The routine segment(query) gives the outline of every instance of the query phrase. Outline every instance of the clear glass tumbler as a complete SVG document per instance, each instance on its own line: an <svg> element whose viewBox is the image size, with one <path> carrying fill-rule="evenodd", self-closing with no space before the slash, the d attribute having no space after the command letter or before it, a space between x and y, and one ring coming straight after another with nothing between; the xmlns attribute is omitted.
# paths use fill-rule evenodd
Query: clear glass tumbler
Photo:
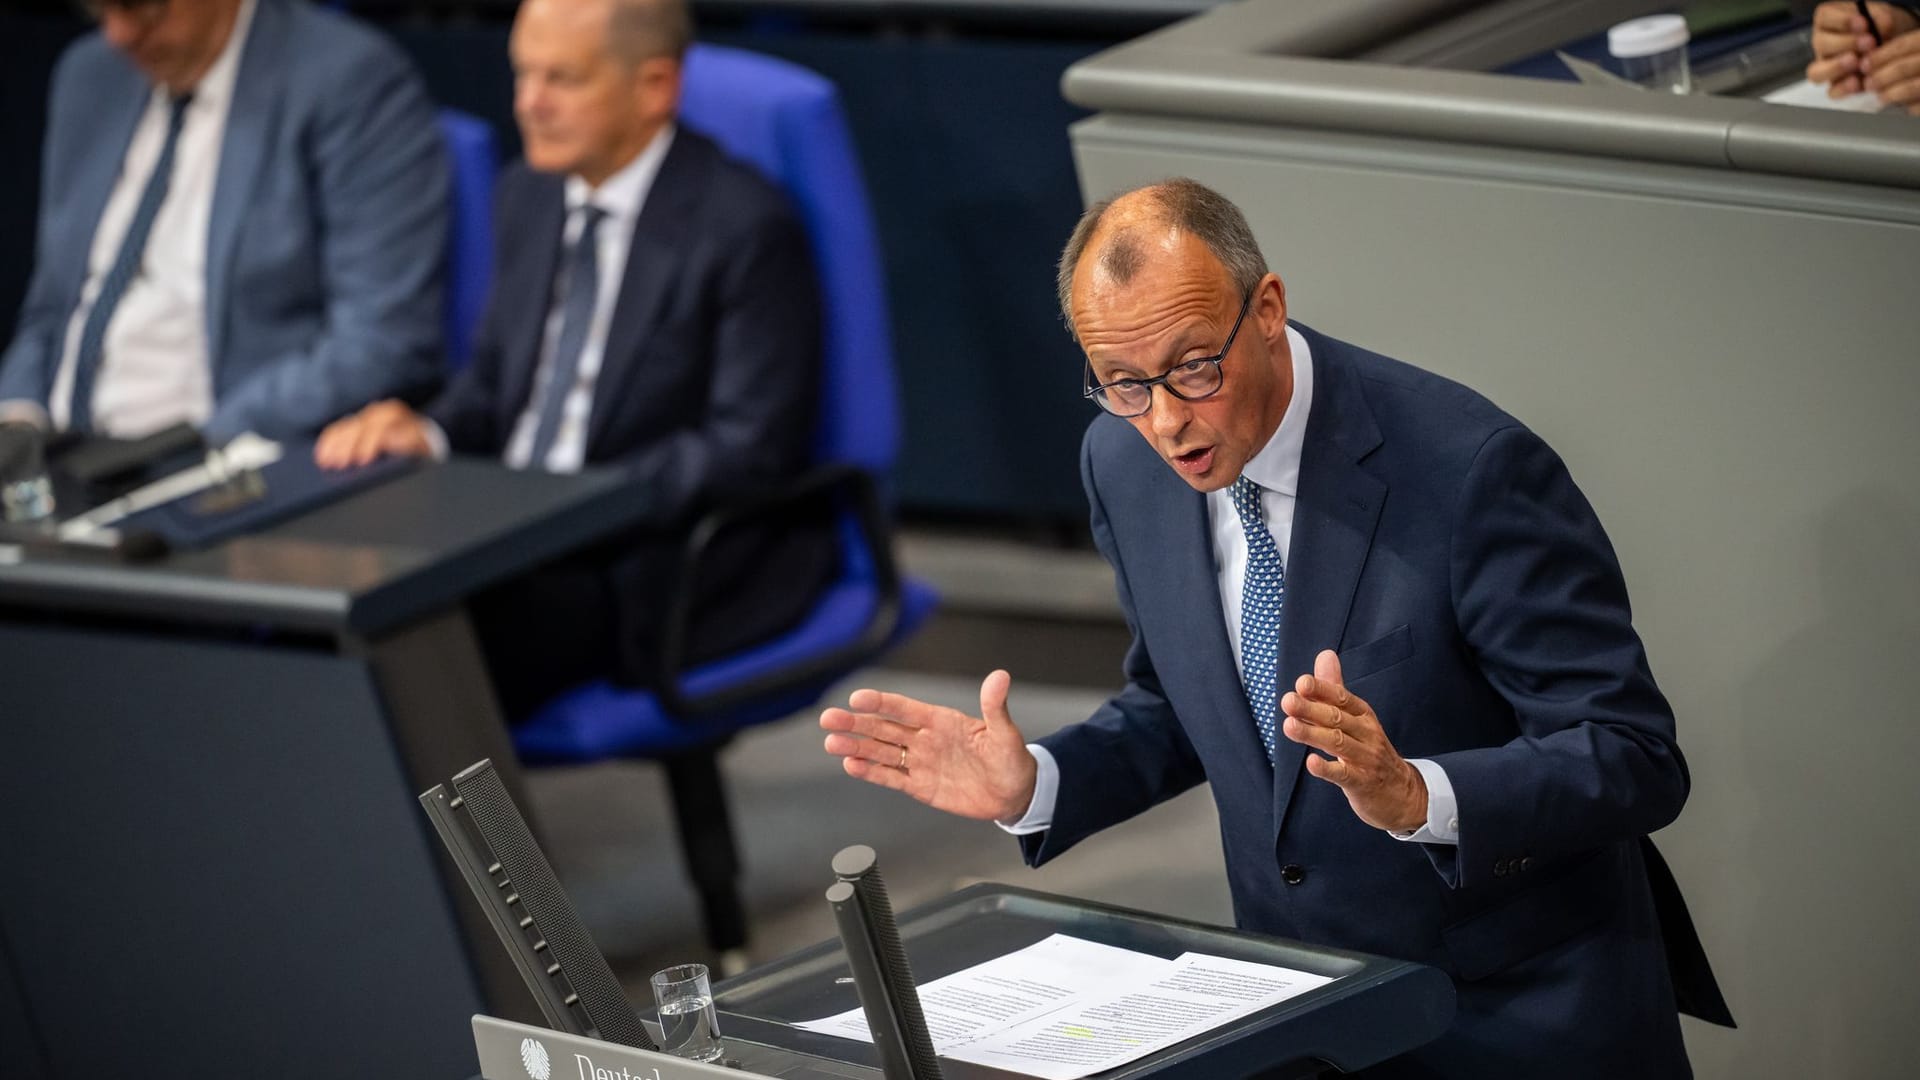
<svg viewBox="0 0 1920 1080"><path fill-rule="evenodd" d="M708 969L705 964L691 963L665 968L651 975L651 983L662 1028L662 1049L677 1056L703 1061L715 1061L723 1052L709 981Z"/></svg>
<svg viewBox="0 0 1920 1080"><path fill-rule="evenodd" d="M44 450L45 434L33 424L15 422L0 423L0 514L8 523L27 524L45 521L52 517L55 507L52 485L46 469Z"/></svg>

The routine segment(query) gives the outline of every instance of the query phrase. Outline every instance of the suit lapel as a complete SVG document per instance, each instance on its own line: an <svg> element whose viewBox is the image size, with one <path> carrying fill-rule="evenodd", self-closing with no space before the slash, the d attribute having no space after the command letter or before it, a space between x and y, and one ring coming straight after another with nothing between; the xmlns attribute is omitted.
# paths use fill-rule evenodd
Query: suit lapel
<svg viewBox="0 0 1920 1080"><path fill-rule="evenodd" d="M497 325L510 328L502 343L502 374L498 397L503 451L518 416L531 401L548 316L558 301L555 278L566 225L564 182L556 176L528 173L523 177L530 189L523 205L514 216L514 227L530 240L518 248L526 258L516 266L503 267L501 273L514 273L515 288L496 289L495 296L510 306L516 314L499 319Z"/></svg>
<svg viewBox="0 0 1920 1080"><path fill-rule="evenodd" d="M278 4L264 0L256 5L234 85L224 132L209 225L206 270L207 341L216 384L223 359L232 266L242 220L252 203L254 189L273 147L286 82L281 76L286 46L286 11Z"/></svg>
<svg viewBox="0 0 1920 1080"><path fill-rule="evenodd" d="M75 243L65 250L74 252L70 294L76 304L83 289L99 222L123 166L128 146L152 96L152 87L129 66L125 69L126 78L100 90L101 130L110 137L92 142L81 141L85 148L74 169L71 180L77 213L70 219L76 227ZM132 183L145 185L147 177L131 179ZM51 253L43 252L41 258L48 258Z"/></svg>
<svg viewBox="0 0 1920 1080"><path fill-rule="evenodd" d="M643 344L661 319L661 311L686 260L684 234L704 185L709 163L699 136L683 128L678 129L641 208L634 230L594 394L587 435L587 454L590 461L615 412L613 406L637 376Z"/></svg>
<svg viewBox="0 0 1920 1080"><path fill-rule="evenodd" d="M1224 759L1246 763L1246 775L1232 790L1246 790L1243 782L1260 782L1267 756L1235 664L1219 599L1219 569L1213 565L1213 531L1205 495L1195 491L1134 433L1121 437L1137 455L1126 468L1135 485L1103 496L1109 500L1138 497L1145 513L1127 513L1124 521L1139 521L1139 542L1128 547L1141 553L1128 568L1131 594L1141 625L1165 626L1167 633L1155 645L1177 652L1177 676L1162 666L1162 678L1176 678L1198 697L1197 709L1181 708L1181 722L1194 742L1223 742L1229 751ZM1159 664L1168 665L1169 657L1155 655Z"/></svg>
<svg viewBox="0 0 1920 1080"><path fill-rule="evenodd" d="M1156 504L1178 507L1176 511L1155 517L1161 533L1147 550L1162 553L1172 571L1166 594L1178 640L1200 667L1195 685L1203 689L1208 714L1221 728L1215 735L1233 745L1233 760L1264 762L1265 756L1228 639L1213 550L1212 530L1206 497L1189 486L1165 464L1155 459L1152 475L1169 489ZM1201 717L1183 717L1187 723L1204 722Z"/></svg>
<svg viewBox="0 0 1920 1080"><path fill-rule="evenodd" d="M1387 486L1358 463L1381 442L1378 428L1337 342L1303 330L1311 343L1315 388L1302 454L1281 621L1279 691L1283 696L1300 674L1312 672L1315 655L1322 649L1340 647L1349 612L1387 493ZM1276 744L1273 819L1277 836L1302 771L1306 748L1283 737Z"/></svg>

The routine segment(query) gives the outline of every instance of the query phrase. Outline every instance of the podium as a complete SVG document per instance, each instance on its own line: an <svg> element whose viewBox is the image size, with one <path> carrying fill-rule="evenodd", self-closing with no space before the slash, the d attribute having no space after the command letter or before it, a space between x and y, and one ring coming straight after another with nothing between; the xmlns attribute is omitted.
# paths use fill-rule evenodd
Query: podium
<svg viewBox="0 0 1920 1080"><path fill-rule="evenodd" d="M917 982L921 985L1059 933L1168 958L1190 951L1277 965L1335 977L1333 982L1117 1068L1093 1074L1092 1080L1276 1080L1362 1070L1417 1047L1444 1033L1454 1014L1454 989L1445 974L1432 967L1195 923L998 884L980 884L899 915L898 928ZM841 943L827 941L737 976L714 988L727 1061L750 1076L882 1080L874 1046L792 1027L858 1006ZM579 1053L601 1068L670 1080L704 1080L727 1072L659 1054L476 1016L474 1033L485 1080L519 1080L526 1040L540 1044L535 1053L572 1063ZM947 1080L1006 1080L1016 1074L942 1057L940 1067Z"/></svg>
<svg viewBox="0 0 1920 1080"><path fill-rule="evenodd" d="M897 925L918 985L1060 934L1168 958L1192 951L1334 976L1333 982L1113 1070L1094 1074L1101 1080L1226 1080L1314 1076L1331 1067L1351 1072L1406 1052L1439 1036L1452 1021L1455 993L1445 973L1424 965L1317 946L987 882L900 914ZM788 1027L858 1006L839 942L825 942L724 982L714 990L724 1035L877 1067L871 1046ZM1009 1075L999 1070L942 1059L942 1070L949 1080L985 1080Z"/></svg>
<svg viewBox="0 0 1920 1080"><path fill-rule="evenodd" d="M514 758L462 603L477 591L633 526L647 503L619 474L549 475L460 460L416 470L255 534L138 566L62 552L0 550L0 707L8 739L0 763L0 864L12 868L0 897L0 1031L10 1079L90 1075L199 1076L216 1060L223 1075L365 1075L460 1075L471 1069L472 1044L461 1034L472 1012L527 1002L517 977L462 885L446 877L413 794L468 761L490 756L511 773Z"/></svg>
<svg viewBox="0 0 1920 1080"><path fill-rule="evenodd" d="M893 917L873 849L857 844L836 854L824 900L833 908L839 936L714 986L720 1070L658 1052L662 1035L639 1015L588 935L491 761L479 761L421 794L419 801L541 1010L545 1026L535 1027L480 1015L472 1019L476 1053L487 1080L550 1080L556 1055L577 1065L581 1079L636 1076L664 1080L718 1080L729 1069L786 1080L935 1080L981 1080L1010 1075L1001 1069L937 1056L916 989L1058 936L1171 962L1188 953L1317 975L1308 988L1097 1073L1104 1080L1148 1077L1267 1080L1364 1069L1424 1044L1445 1032L1455 1013L1455 990L1446 974L1429 966L1322 947L994 884L981 884ZM873 1042L839 1038L800 1026L851 1010L864 1014ZM1056 1010L1023 1019L1056 1025L1065 1039L1093 1034ZM1079 1057L1081 1063L1112 1060L1111 1045L1140 1049L1140 1040L1121 1040ZM987 995L1005 982L980 977L970 994ZM1230 992L1251 982L1226 968ZM1090 1019L1114 1004L1105 1000L1083 1014ZM1300 987L1276 974L1273 986Z"/></svg>

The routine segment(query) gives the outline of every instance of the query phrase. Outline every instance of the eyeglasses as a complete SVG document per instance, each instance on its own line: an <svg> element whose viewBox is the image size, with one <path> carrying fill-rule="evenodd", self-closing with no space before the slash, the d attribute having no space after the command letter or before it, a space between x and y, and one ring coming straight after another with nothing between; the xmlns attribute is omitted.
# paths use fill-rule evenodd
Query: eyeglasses
<svg viewBox="0 0 1920 1080"><path fill-rule="evenodd" d="M1086 368L1084 397L1093 399L1106 411L1118 417L1129 418L1145 414L1152 406L1152 387L1159 385L1174 396L1187 401L1202 400L1218 392L1225 381L1221 365L1228 354L1248 311L1254 293L1250 289L1224 345L1217 354L1183 362L1159 376L1145 379L1126 378L1099 385L1093 384L1091 365Z"/></svg>
<svg viewBox="0 0 1920 1080"><path fill-rule="evenodd" d="M96 23L103 21L109 13L117 13L143 26L151 26L159 22L168 10L169 0L77 0L77 5L84 15Z"/></svg>

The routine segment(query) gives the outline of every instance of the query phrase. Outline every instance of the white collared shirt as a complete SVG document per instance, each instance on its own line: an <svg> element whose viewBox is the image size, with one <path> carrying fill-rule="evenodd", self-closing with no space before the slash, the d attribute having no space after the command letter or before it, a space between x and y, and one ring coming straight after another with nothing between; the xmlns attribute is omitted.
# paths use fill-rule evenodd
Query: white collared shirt
<svg viewBox="0 0 1920 1080"><path fill-rule="evenodd" d="M598 281L594 308L572 387L568 391L559 428L544 462L529 462L548 387L548 377L562 328L562 312L567 285L564 273L556 273L541 342L540 357L528 401L519 416L503 457L514 468L540 467L553 472L577 472L585 462L587 435L597 377L602 368L611 324L626 270L634 228L674 136L675 128L670 123L629 163L594 189L578 176L568 176L565 186L566 220L564 242L569 249L584 229L584 208L590 203L605 214L595 233Z"/></svg>
<svg viewBox="0 0 1920 1080"><path fill-rule="evenodd" d="M222 148L240 63L256 0L244 0L224 48L193 91L178 137L167 193L156 214L136 274L123 293L107 325L93 388L92 429L102 434L134 438L182 421L201 425L211 416L214 402L206 303L209 229ZM142 195L165 145L173 94L155 86L125 152L119 172L94 233L81 297L70 317L48 405L52 421L62 429L69 423L80 336L104 279L117 258Z"/></svg>
<svg viewBox="0 0 1920 1080"><path fill-rule="evenodd" d="M1299 473L1313 394L1313 369L1310 345L1290 324L1286 329L1293 376L1293 392L1281 423L1269 441L1243 467L1242 474L1260 486L1262 511L1284 566L1290 566L1290 544ZM1217 582L1227 634L1236 671L1241 669L1240 614L1248 556L1246 534L1226 487L1206 494ZM1447 775L1436 763L1425 759L1409 759L1425 780L1428 791L1428 822L1415 832L1388 834L1402 840L1448 844L1458 844L1457 800ZM1028 744L1037 764L1035 795L1026 814L1017 823L1000 823L1004 830L1020 836L1049 828L1058 795L1059 767L1048 751L1038 744Z"/></svg>

